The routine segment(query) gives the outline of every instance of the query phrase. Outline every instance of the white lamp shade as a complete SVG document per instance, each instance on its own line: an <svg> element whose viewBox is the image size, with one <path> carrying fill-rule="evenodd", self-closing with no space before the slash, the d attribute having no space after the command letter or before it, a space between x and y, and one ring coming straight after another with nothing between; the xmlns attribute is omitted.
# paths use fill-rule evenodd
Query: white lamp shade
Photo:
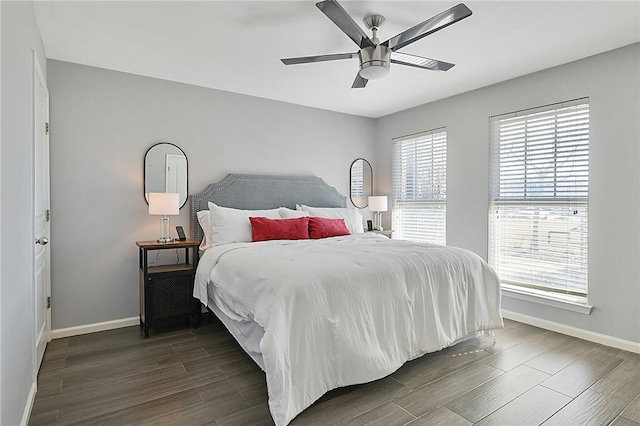
<svg viewBox="0 0 640 426"><path fill-rule="evenodd" d="M149 215L179 215L179 193L148 193Z"/></svg>
<svg viewBox="0 0 640 426"><path fill-rule="evenodd" d="M378 212L382 212L387 211L388 207L387 196L368 196L368 207L370 211Z"/></svg>

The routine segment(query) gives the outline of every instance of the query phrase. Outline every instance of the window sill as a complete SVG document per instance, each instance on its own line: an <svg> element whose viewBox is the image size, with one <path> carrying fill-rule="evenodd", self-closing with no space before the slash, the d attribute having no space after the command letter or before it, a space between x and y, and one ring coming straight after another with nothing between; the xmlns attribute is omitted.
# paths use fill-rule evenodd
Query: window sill
<svg viewBox="0 0 640 426"><path fill-rule="evenodd" d="M507 284L502 284L501 287L503 295L512 298L554 307L580 313L586 315L590 315L593 306L588 304L586 298L576 296L553 293L531 289L524 289Z"/></svg>

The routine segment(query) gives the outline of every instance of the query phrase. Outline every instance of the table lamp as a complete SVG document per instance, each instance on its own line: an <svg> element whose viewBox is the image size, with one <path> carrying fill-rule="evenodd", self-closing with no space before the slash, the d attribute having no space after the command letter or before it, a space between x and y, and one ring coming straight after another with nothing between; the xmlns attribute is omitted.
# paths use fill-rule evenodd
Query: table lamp
<svg viewBox="0 0 640 426"><path fill-rule="evenodd" d="M383 231L382 222L382 212L387 211L388 207L387 196L368 196L368 206L369 210L374 212L374 230Z"/></svg>
<svg viewBox="0 0 640 426"><path fill-rule="evenodd" d="M170 237L169 229L170 219L166 216L171 215L179 215L179 193L148 193L149 215L162 215L161 222L161 235L157 242L164 243L172 242L173 238Z"/></svg>

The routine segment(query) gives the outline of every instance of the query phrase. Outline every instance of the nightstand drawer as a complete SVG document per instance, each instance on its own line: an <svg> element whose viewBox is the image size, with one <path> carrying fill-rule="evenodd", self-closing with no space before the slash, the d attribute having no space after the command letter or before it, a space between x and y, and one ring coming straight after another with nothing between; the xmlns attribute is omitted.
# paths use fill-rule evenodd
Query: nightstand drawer
<svg viewBox="0 0 640 426"><path fill-rule="evenodd" d="M189 316L194 314L193 291L193 277L191 273L177 272L169 272L161 274L150 274L147 279L147 284L146 289L148 293L148 314L155 320L165 319L184 316Z"/></svg>

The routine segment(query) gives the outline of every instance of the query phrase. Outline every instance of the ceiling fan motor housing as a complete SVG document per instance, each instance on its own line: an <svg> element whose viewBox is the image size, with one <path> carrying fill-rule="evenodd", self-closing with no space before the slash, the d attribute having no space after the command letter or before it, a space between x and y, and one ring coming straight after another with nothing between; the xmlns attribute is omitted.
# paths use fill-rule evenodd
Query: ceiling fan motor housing
<svg viewBox="0 0 640 426"><path fill-rule="evenodd" d="M360 67L359 73L361 77L369 80L381 78L388 74L390 66L390 59L391 49L383 45L377 44L378 45L365 47L359 51Z"/></svg>

